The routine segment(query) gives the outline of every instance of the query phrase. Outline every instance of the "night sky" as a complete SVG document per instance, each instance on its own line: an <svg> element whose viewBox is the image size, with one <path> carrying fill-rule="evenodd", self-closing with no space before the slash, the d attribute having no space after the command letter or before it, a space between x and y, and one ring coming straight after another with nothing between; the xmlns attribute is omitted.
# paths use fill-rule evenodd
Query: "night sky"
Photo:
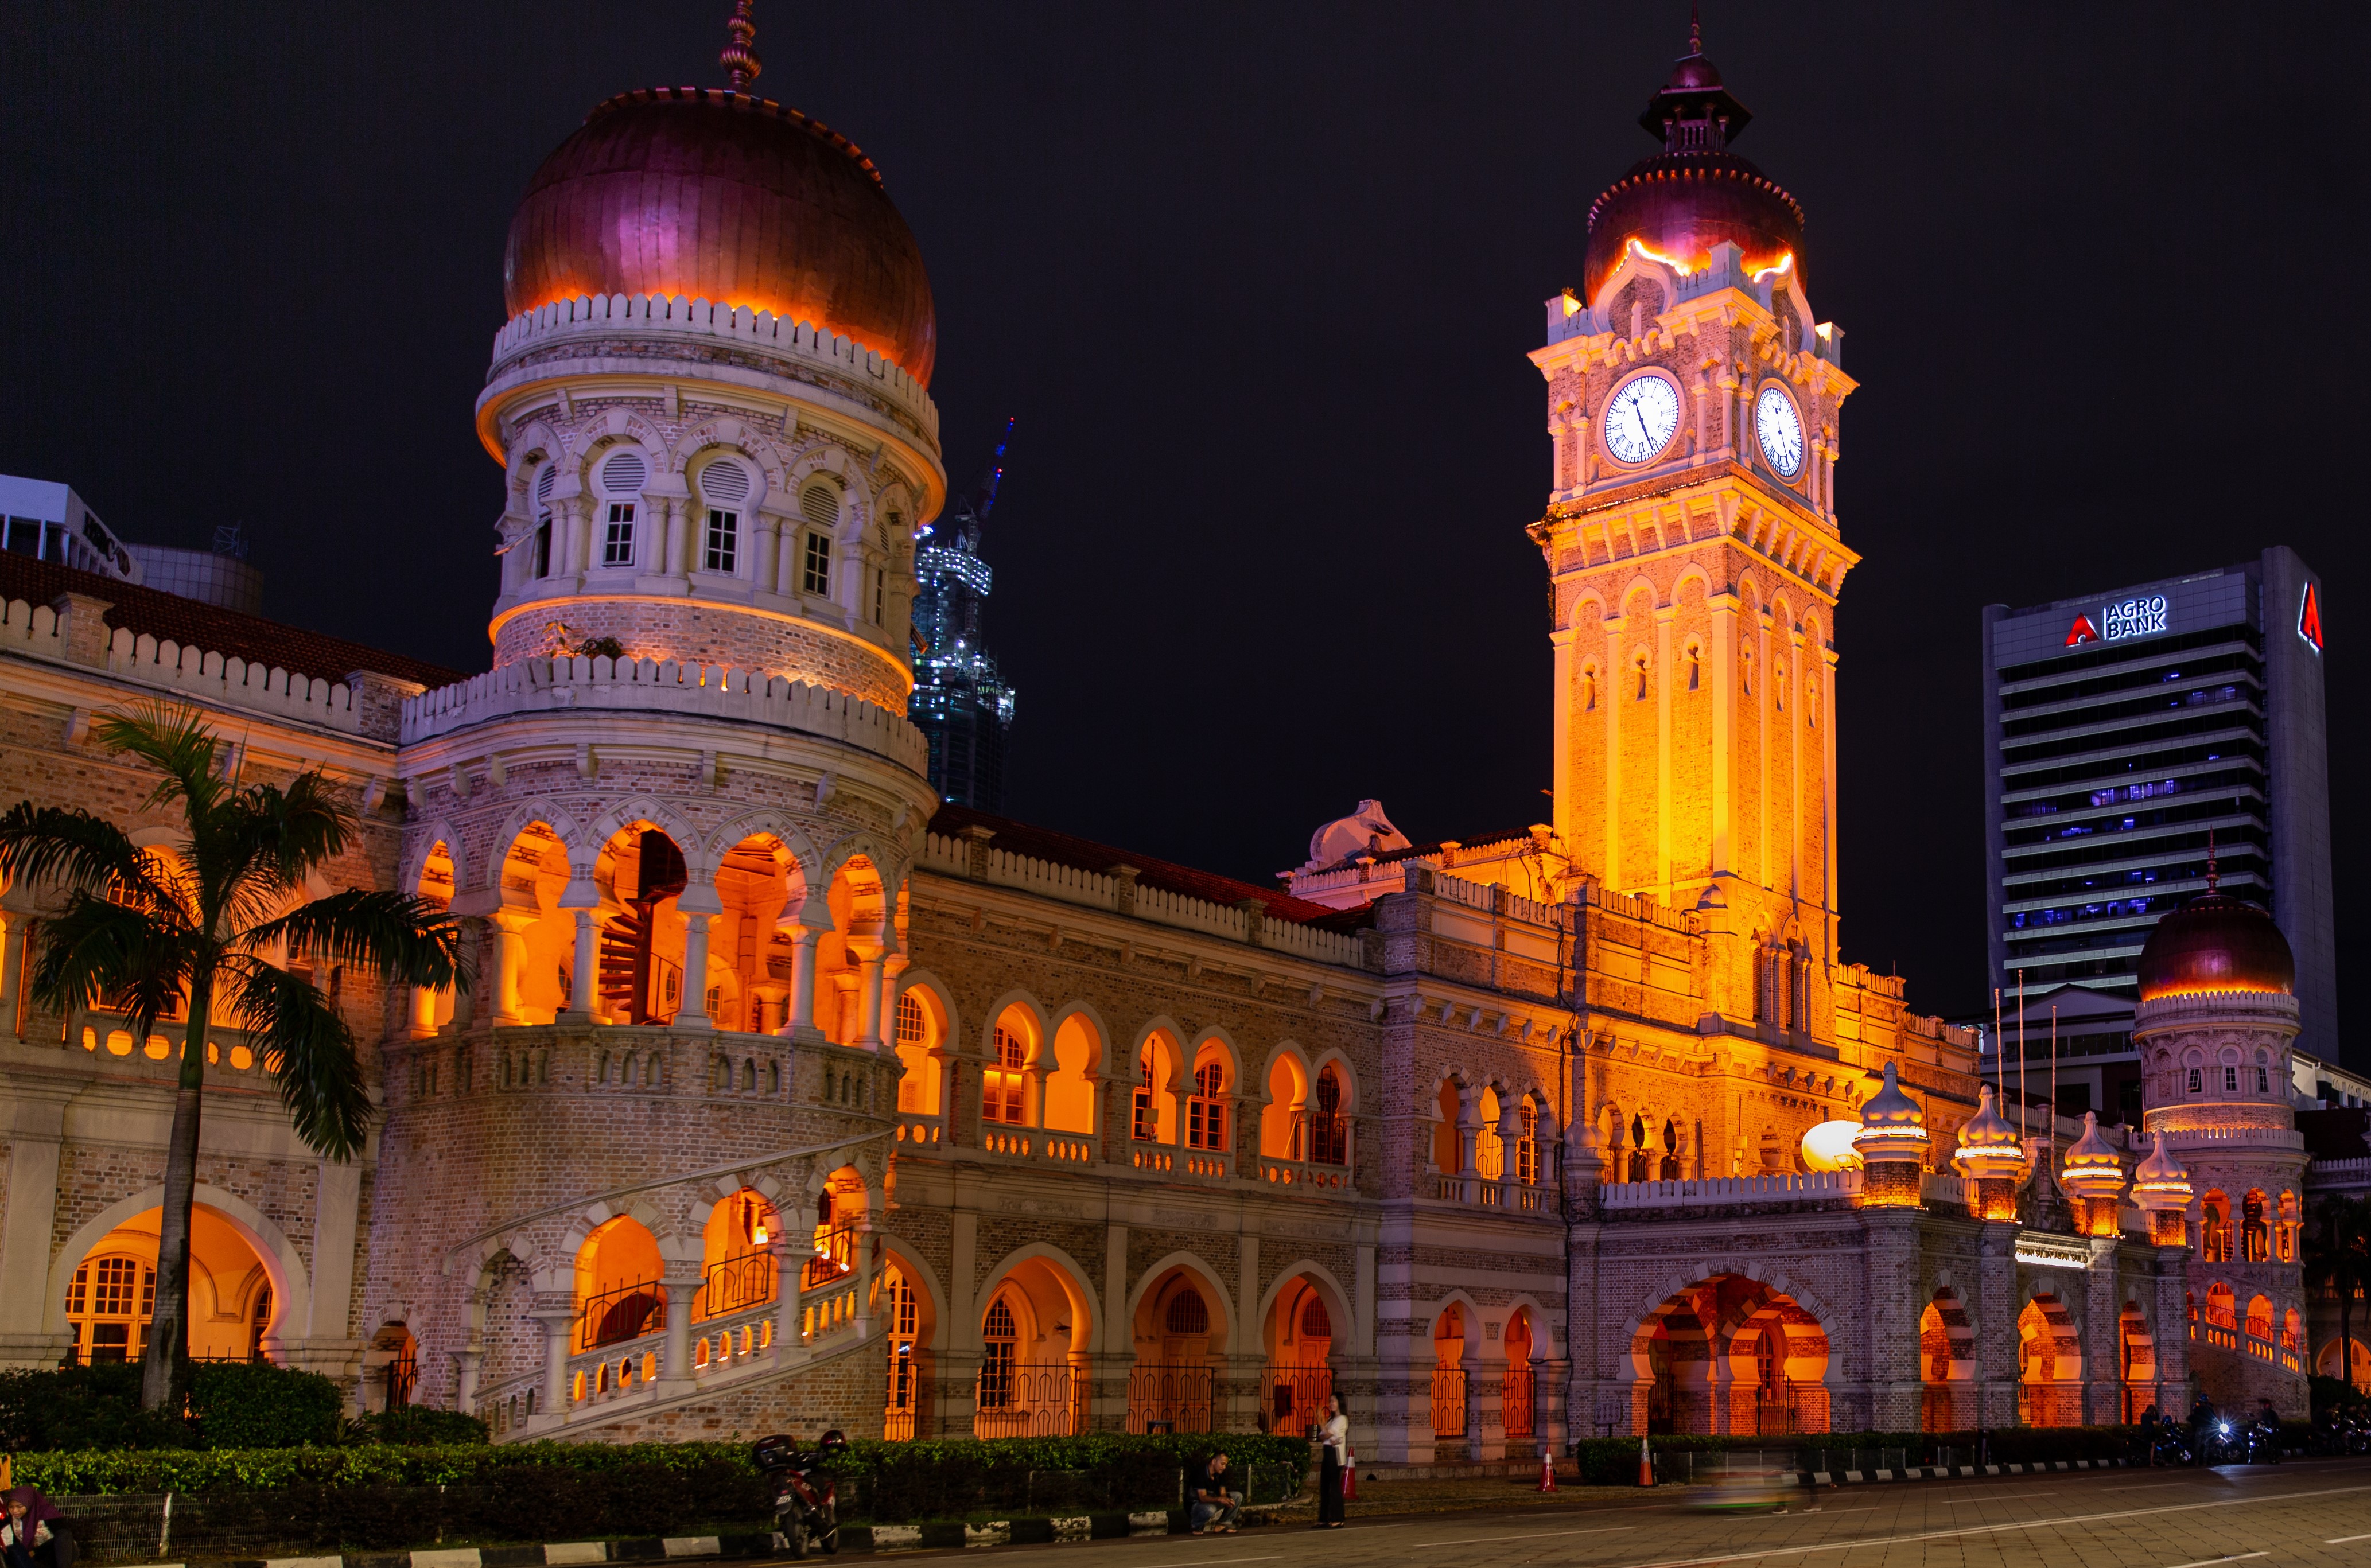
<svg viewBox="0 0 2371 1568"><path fill-rule="evenodd" d="M1019 691L1007 810L1027 820L1256 880L1302 860L1312 828L1373 795L1413 837L1471 837L1544 818L1552 695L1543 566L1522 530L1544 507L1549 452L1535 348L1546 297L1578 282L1590 200L1654 144L1634 121L1685 41L1684 5L823 6L760 0L761 92L807 110L873 156L929 261L943 346L932 386L954 482L971 483L1004 416L1020 419L985 553L997 571L989 640ZM2352 789L2363 771L2364 398L2350 377L2365 361L2365 7L1712 4L1706 48L1755 118L1737 146L1803 202L1810 298L1849 334L1839 502L1846 541L1864 555L1839 611L1843 930L1847 958L1911 974L1914 1005L1949 1013L1984 1005L1978 612L2233 562L2286 542L2325 576L2341 943L2365 928L2351 899L2371 849ZM275 617L481 669L501 472L473 439L470 410L503 312L499 264L509 214L535 167L599 98L635 86L716 84L727 2L126 6L17 5L0 25L0 296L7 300L0 470L70 481L127 538L203 547L218 523L245 523ZM2371 988L2353 986L2349 1027L2361 1055Z"/></svg>

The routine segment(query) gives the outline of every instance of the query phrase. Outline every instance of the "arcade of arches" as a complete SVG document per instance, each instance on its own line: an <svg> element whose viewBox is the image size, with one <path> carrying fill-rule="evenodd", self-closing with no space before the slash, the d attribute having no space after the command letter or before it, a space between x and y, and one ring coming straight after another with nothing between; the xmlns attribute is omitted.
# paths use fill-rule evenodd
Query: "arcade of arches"
<svg viewBox="0 0 2371 1568"><path fill-rule="evenodd" d="M261 1357L276 1330L280 1296L274 1290L273 1269L237 1221L208 1204L193 1205L191 1237L191 1323L188 1343L192 1358L221 1360ZM71 1339L68 1358L84 1364L142 1360L153 1315L161 1208L151 1208L120 1223L90 1247L68 1277L63 1304Z"/></svg>

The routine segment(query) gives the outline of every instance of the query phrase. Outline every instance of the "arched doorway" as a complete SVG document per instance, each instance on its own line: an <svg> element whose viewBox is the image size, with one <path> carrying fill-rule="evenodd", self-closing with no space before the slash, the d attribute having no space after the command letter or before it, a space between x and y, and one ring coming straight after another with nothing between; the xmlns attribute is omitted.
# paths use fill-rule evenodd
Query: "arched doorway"
<svg viewBox="0 0 2371 1568"><path fill-rule="evenodd" d="M2145 1315L2137 1303L2127 1301L2118 1319L2122 1418L2126 1424L2137 1424L2146 1408L2154 1402L2157 1374L2154 1343Z"/></svg>
<svg viewBox="0 0 2371 1568"><path fill-rule="evenodd" d="M1530 1308L1519 1308L1508 1321L1500 1336L1507 1362L1501 1390L1501 1421L1503 1435L1509 1440L1530 1439L1535 1435L1536 1404L1536 1379L1532 1365L1534 1325Z"/></svg>
<svg viewBox="0 0 2371 1568"><path fill-rule="evenodd" d="M1634 1433L1771 1435L1827 1432L1831 1422L1826 1378L1831 1347L1822 1325L1790 1295L1746 1276L1718 1274L1667 1298L1641 1320L1632 1343Z"/></svg>
<svg viewBox="0 0 2371 1568"><path fill-rule="evenodd" d="M1463 1438L1467 1435L1467 1315L1462 1304L1452 1302L1443 1309L1434 1323L1434 1364L1431 1382L1430 1418L1434 1439Z"/></svg>
<svg viewBox="0 0 2371 1568"><path fill-rule="evenodd" d="M774 1316L762 1310L777 1300L779 1267L771 1247L784 1228L772 1202L756 1190L744 1187L713 1205L703 1229L703 1277L692 1307L694 1368L732 1364L770 1346Z"/></svg>
<svg viewBox="0 0 2371 1568"><path fill-rule="evenodd" d="M1332 1351L1337 1333L1347 1327L1338 1324L1327 1294L1311 1275L1301 1274L1287 1282L1273 1300L1264 1330L1266 1361L1261 1429L1281 1435L1300 1435L1324 1417L1327 1397L1332 1391Z"/></svg>
<svg viewBox="0 0 2371 1568"><path fill-rule="evenodd" d="M1092 1331L1092 1308L1083 1287L1059 1263L1036 1256L1014 1263L990 1288L979 1322L982 1352L976 1386L975 1436L987 1437L1074 1435L1086 1430L1086 1355Z"/></svg>
<svg viewBox="0 0 2371 1568"><path fill-rule="evenodd" d="M689 883L684 851L667 834L653 825L622 829L605 845L596 859L596 881L605 895L606 920L599 935L596 1001L606 1022L636 1026L672 1020L684 1006L687 917L677 912L677 902ZM559 874L565 875L564 858Z"/></svg>
<svg viewBox="0 0 2371 1568"><path fill-rule="evenodd" d="M929 1429L925 1397L936 1326L928 1294L919 1278L893 1253L883 1273L880 1287L882 1314L886 1329L885 1343L886 1359L883 1435L885 1440L909 1441Z"/></svg>
<svg viewBox="0 0 2371 1568"><path fill-rule="evenodd" d="M1194 1269L1175 1265L1155 1277L1141 1292L1132 1326L1136 1362L1131 1371L1127 1427L1131 1432L1207 1432L1214 1430L1216 1361L1226 1351L1223 1298L1213 1280Z"/></svg>
<svg viewBox="0 0 2371 1568"><path fill-rule="evenodd" d="M145 1355L154 1309L161 1206L124 1219L93 1243L67 1280L64 1318L71 1339L66 1359L80 1364L140 1361ZM196 1360L267 1360L265 1345L282 1306L273 1289L272 1272L238 1224L206 1204L194 1204L191 1222L189 1355Z"/></svg>
<svg viewBox="0 0 2371 1568"><path fill-rule="evenodd" d="M2065 1307L2051 1293L2038 1293L2027 1303L2018 1320L2019 1338L2019 1421L2036 1428L2082 1425L2082 1355L2076 1329Z"/></svg>
<svg viewBox="0 0 2371 1568"><path fill-rule="evenodd" d="M1938 1289L1921 1315L1919 1353L1922 1389L1922 1429L1928 1432L1951 1432L1974 1429L1977 1424L1972 1325L1957 1292L1947 1286Z"/></svg>

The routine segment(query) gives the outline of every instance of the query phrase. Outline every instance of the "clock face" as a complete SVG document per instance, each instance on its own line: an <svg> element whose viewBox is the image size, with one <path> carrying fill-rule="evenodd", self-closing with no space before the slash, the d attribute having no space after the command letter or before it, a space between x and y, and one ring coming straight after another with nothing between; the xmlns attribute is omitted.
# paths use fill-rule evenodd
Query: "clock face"
<svg viewBox="0 0 2371 1568"><path fill-rule="evenodd" d="M1754 413L1755 431L1763 453L1771 468L1790 481L1801 471L1805 448L1800 418L1792 400L1775 386L1764 387L1756 400Z"/></svg>
<svg viewBox="0 0 2371 1568"><path fill-rule="evenodd" d="M1616 461L1631 465L1643 464L1665 449L1676 431L1680 415L1680 394L1677 385L1659 374L1647 374L1628 381L1612 398L1603 419L1602 432L1605 448Z"/></svg>

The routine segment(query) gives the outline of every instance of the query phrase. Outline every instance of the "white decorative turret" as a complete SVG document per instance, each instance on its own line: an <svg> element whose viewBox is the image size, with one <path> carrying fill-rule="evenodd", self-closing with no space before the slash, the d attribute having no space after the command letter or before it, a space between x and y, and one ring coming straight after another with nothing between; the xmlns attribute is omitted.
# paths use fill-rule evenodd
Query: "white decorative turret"
<svg viewBox="0 0 2371 1568"><path fill-rule="evenodd" d="M2059 1185L2076 1203L2078 1228L2083 1235L2099 1238L2114 1238L2120 1233L2119 1213L2125 1184L2121 1158L2099 1131L2096 1113L2085 1112L2083 1136L2068 1149L2062 1165Z"/></svg>
<svg viewBox="0 0 2371 1568"><path fill-rule="evenodd" d="M1854 1149L1861 1158L1865 1173L1861 1203L1864 1207L1914 1207L1919 1205L1924 1168L1931 1140L1921 1108L1899 1087L1896 1064L1885 1064L1882 1088L1862 1107L1862 1127L1853 1139Z"/></svg>
<svg viewBox="0 0 2371 1568"><path fill-rule="evenodd" d="M2017 1219L2016 1193L2030 1171L2029 1157L2014 1128L1997 1112L1991 1085L1980 1086L1979 1112L1959 1128L1960 1147L1952 1162L1961 1174L1976 1183L1977 1197L1973 1206L1979 1219L2011 1223Z"/></svg>
<svg viewBox="0 0 2371 1568"><path fill-rule="evenodd" d="M2187 1213L2195 1194L2187 1172L2168 1151L2164 1131L2154 1134L2154 1149L2134 1170L2133 1194L2135 1205L2150 1216L2152 1242L2159 1246L2184 1245Z"/></svg>

